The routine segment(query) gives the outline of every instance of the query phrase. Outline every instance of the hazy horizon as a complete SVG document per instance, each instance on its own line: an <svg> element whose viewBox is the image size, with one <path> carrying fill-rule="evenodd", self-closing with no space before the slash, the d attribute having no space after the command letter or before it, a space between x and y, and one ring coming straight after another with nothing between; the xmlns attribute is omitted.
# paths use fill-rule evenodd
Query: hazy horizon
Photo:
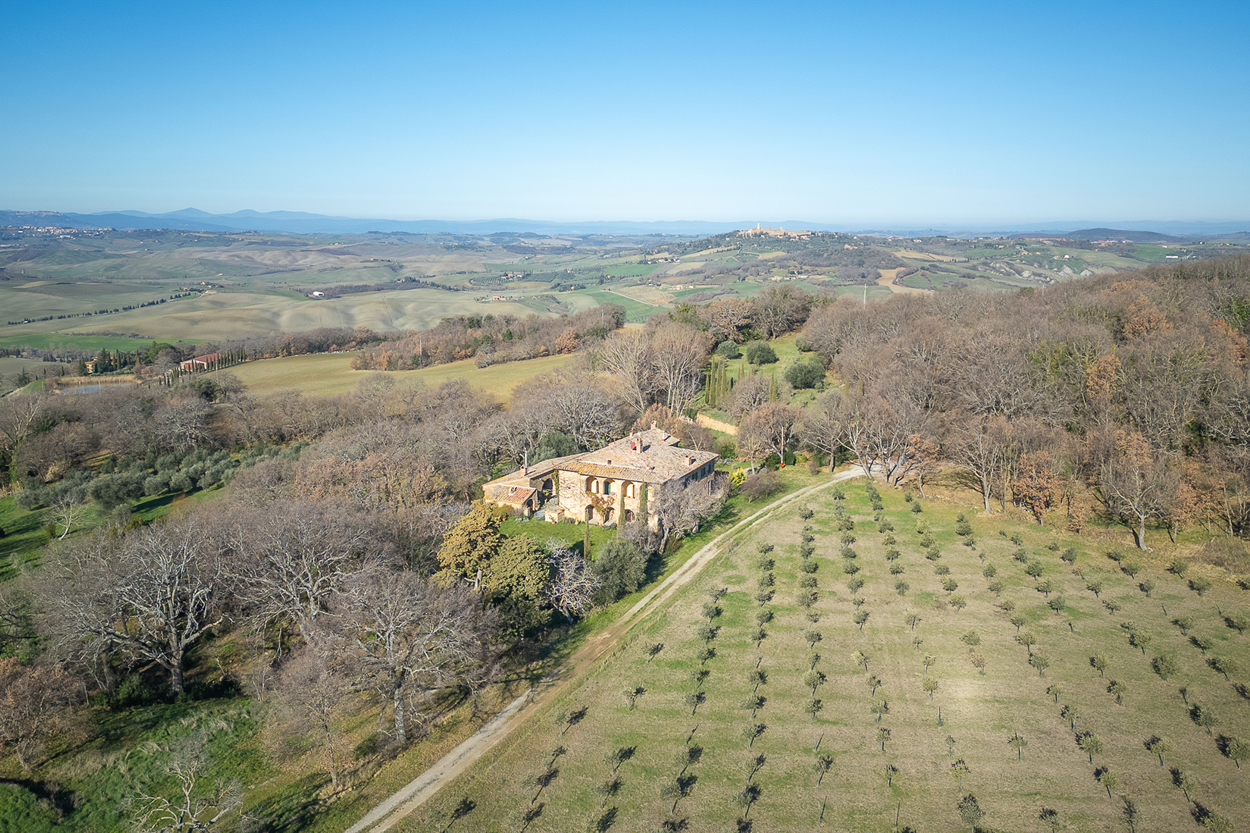
<svg viewBox="0 0 1250 833"><path fill-rule="evenodd" d="M352 216L278 210L267 212L245 209L219 214L209 213L193 207L161 212L130 209L95 212L57 211L53 209L17 209L0 207L0 211L49 211L83 218L102 217L104 226L120 216L202 222L208 231L224 220L234 219L238 222L230 228L291 233L358 233L369 230L421 233L438 230L451 233L488 234L496 232L580 233L622 234L657 233L698 236L760 226L848 233L920 235L933 234L975 235L1037 232L1054 233L1101 228L1129 231L1152 231L1171 235L1214 236L1250 231L1250 220L1220 219L1116 220L1098 219L1042 220L1006 223L992 221L942 224L925 222L847 223L792 218L785 220L758 218L721 221L698 218L650 219L619 218L599 220L503 217L477 217L469 218ZM379 224L378 229L348 228L352 223ZM386 228L387 223L430 228Z"/></svg>

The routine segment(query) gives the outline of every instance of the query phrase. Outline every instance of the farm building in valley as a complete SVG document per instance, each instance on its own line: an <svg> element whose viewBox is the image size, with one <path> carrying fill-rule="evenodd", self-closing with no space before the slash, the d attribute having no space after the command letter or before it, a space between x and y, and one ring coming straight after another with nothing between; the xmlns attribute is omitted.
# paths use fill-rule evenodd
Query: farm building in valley
<svg viewBox="0 0 1250 833"><path fill-rule="evenodd" d="M508 507L527 517L541 509L548 521L589 521L598 525L611 525L623 520L628 523L638 517L644 499L652 506L667 490L683 488L690 483L706 479L713 474L717 453L678 448L678 439L652 425L651 429L635 433L594 451L552 459L528 466L486 484L484 488L486 502ZM659 522L652 511L647 518L653 527Z"/></svg>
<svg viewBox="0 0 1250 833"><path fill-rule="evenodd" d="M219 361L221 357L216 353L212 353L185 360L179 363L179 370L186 372L193 372L197 370L206 370L215 362Z"/></svg>

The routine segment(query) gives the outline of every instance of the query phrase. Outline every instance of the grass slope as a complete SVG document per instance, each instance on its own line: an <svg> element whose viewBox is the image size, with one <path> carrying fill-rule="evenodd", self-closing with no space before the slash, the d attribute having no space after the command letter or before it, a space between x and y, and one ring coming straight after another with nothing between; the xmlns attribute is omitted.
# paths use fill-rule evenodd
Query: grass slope
<svg viewBox="0 0 1250 833"><path fill-rule="evenodd" d="M798 603L802 526L797 510L740 538L687 590L550 708L395 829L433 831L462 813L461 829L489 831L525 828L532 831L655 830L666 821L685 821L687 831L732 830L747 808L737 801L748 782L747 767L761 755L760 770L749 779L760 791L746 816L755 831L817 830L819 813L830 830L889 830L897 818L921 831L966 829L955 808L962 793L976 794L986 830L1043 830L1041 808L1054 808L1065 830L1110 830L1121 824L1122 794L1138 805L1144 829L1195 830L1190 805L1168 769L1176 766L1194 780L1192 797L1242 827L1250 823L1243 773L1220 752L1219 737L1250 736L1250 718L1234 684L1216 671L1170 620L1191 615L1194 633L1213 640L1210 656L1245 659L1246 641L1222 619L1246 608L1245 596L1226 581L1200 597L1174 576L1148 564L1134 581L1101 554L1080 551L1073 572L1047 544L1072 544L1036 527L1009 527L1066 603L1056 614L1013 553L1016 545L997 535L998 517L977 522L978 549L962 546L953 532L955 509L929 503L915 516L896 492L882 495L905 571L890 575L884 541L861 485L846 489L867 621L856 627L832 498L811 500L819 598L814 625ZM824 706L814 722L807 714L808 629L821 631L816 668L828 677L815 693ZM759 542L775 543L775 597L762 608L756 602ZM1011 599L1050 665L1041 677L999 603ZM1080 709L1075 731L1096 733L1106 748L1090 763L1060 711L1065 704ZM705 606L717 588L726 588L710 645L716 654L700 663ZM606 754L622 747L633 753L620 767L618 791L605 800L595 789L613 778ZM1220 721L1211 735L1194 723L1178 690L1184 686L1188 700L1213 711ZM769 675L757 693L768 699L753 721L744 708L756 664ZM971 665L963 634L975 631L988 666L983 676ZM942 552L939 561L925 559L916 522L927 524ZM1151 671L1152 656L1174 656L1180 669L1166 681ZM817 749L833 756L832 768L819 787L812 767ZM1169 739L1165 768L1143 745L1153 734ZM959 611L946 604L943 579L952 578L968 605ZM1145 653L1130 644L1121 621L1154 638ZM559 712L587 708L584 718L561 736ZM882 752L872 702L890 705L880 724L891 734ZM1120 779L1110 798L1094 772L1105 766ZM758 649L753 638L760 609L774 614ZM678 758L696 745L702 756L683 773ZM1112 677L1126 685L1122 706L1106 690ZM1004 584L1000 597L988 590L987 564ZM1020 761L1008 741L1017 731L1028 741ZM750 722L766 726L752 745L742 733ZM1104 678L1089 663L1099 653L1111 663ZM959 759L969 770L960 789L951 767ZM687 778L673 815L673 795L662 790ZM632 711L622 691L645 688ZM1157 586L1149 598L1136 585L1148 576ZM869 657L867 673L851 659L857 649ZM1084 587L1095 577L1103 581L1100 599ZM931 700L921 685L926 676L939 682ZM873 697L866 679L869 672L883 681ZM646 646L665 646L648 665ZM912 632L905 617L914 611L922 618ZM692 715L688 694L705 694ZM700 685L690 675L701 668L710 674ZM887 765L898 769L888 785ZM925 655L937 658L926 673Z"/></svg>
<svg viewBox="0 0 1250 833"><path fill-rule="evenodd" d="M152 343L152 339L133 338L121 336L100 336L76 334L44 333L29 333L21 335L7 335L0 338L0 346L15 347L28 347L42 349L69 349L98 351L104 349L131 352L149 347ZM183 339L161 339L166 342L181 341Z"/></svg>
<svg viewBox="0 0 1250 833"><path fill-rule="evenodd" d="M267 394L297 391L310 396L322 396L343 393L351 389L372 373L352 370L350 366L352 354L342 353L287 357L251 362L233 367L226 371L238 377L253 394ZM477 368L471 359L410 371L376 373L397 380L418 379L430 385L437 385L446 381L465 380L506 400L517 385L530 378L565 367L576 358L573 354L554 356Z"/></svg>

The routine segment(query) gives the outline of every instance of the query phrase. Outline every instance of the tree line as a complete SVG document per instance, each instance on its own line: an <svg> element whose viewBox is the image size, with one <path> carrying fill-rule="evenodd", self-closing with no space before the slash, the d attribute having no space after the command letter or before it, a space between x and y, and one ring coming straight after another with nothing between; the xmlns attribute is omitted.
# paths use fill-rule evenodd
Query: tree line
<svg viewBox="0 0 1250 833"><path fill-rule="evenodd" d="M352 362L353 369L403 370L473 358L479 367L506 362L574 352L588 339L601 339L624 324L625 308L615 304L605 304L570 316L545 317L531 316L524 319L508 315L458 316L444 319L429 330L406 333L401 337L363 350Z"/></svg>
<svg viewBox="0 0 1250 833"><path fill-rule="evenodd" d="M803 329L799 345L821 357L844 384L805 414L775 408L756 417L744 441L768 446L790 441L790 430L809 448L833 457L845 448L874 474L895 483L909 477L923 489L924 477L941 467L958 472L963 482L980 494L985 512L1012 504L1030 510L1040 522L1045 511L1062 510L1074 530L1086 521L1079 493L1089 492L1101 512L1129 527L1142 548L1147 525L1160 525L1172 533L1201 519L1234 534L1244 534L1250 521L1250 459L1246 452L1250 429L1250 257L1239 257L1088 278L1034 292L986 295L955 291L926 296L900 296L866 306L845 299L817 308Z"/></svg>

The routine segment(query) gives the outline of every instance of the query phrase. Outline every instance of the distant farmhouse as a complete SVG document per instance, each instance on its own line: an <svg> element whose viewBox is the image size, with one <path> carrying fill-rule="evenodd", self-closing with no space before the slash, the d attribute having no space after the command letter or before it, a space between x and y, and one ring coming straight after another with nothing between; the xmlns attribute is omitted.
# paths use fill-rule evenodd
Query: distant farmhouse
<svg viewBox="0 0 1250 833"><path fill-rule="evenodd" d="M547 460L524 468L484 485L485 500L527 516L543 509L545 519L552 522L567 520L605 525L634 521L638 517L644 496L650 507L656 507L661 496L712 476L718 454L708 451L695 451L677 447L678 439L653 425L651 429L639 432L590 452ZM653 509L647 513L649 526L658 527L658 513Z"/></svg>
<svg viewBox="0 0 1250 833"><path fill-rule="evenodd" d="M179 370L186 372L190 372L208 369L212 364L220 359L220 355L216 353L211 353L185 360L179 363Z"/></svg>
<svg viewBox="0 0 1250 833"><path fill-rule="evenodd" d="M737 235L741 237L765 237L785 239L806 240L811 237L812 232L805 230L786 230L782 227L775 229L768 227L761 227L757 224L757 228L737 231Z"/></svg>

